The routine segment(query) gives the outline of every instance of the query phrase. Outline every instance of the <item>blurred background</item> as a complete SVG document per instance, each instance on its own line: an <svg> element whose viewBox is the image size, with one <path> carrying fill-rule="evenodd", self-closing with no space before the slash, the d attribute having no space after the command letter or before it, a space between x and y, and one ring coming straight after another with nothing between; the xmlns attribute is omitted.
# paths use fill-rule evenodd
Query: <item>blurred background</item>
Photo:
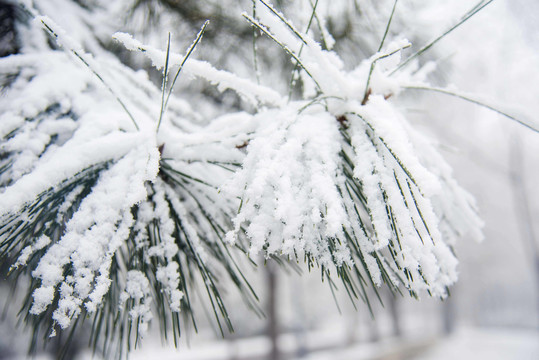
<svg viewBox="0 0 539 360"><path fill-rule="evenodd" d="M479 243L463 238L457 243L456 252L460 262L460 278L447 300L432 299L425 293L419 301L403 297L396 298L381 290L381 302L372 294L369 305L359 302L352 303L343 289L332 290L315 269L309 274L304 268L280 267L270 263L249 274L267 317L259 318L242 303L239 295L232 292L226 295L226 304L236 331L223 337L202 303L198 312L198 334L187 328L178 350L161 340L157 330L152 331L139 350L132 352L131 359L395 359L443 360L448 359L539 359L539 135L487 109L445 95L410 90L395 99L412 124L438 141L440 151L453 167L456 180L475 197L484 223L484 241ZM434 61L437 69L428 77L433 85L453 86L466 93L476 94L498 108L538 123L539 101L539 3L532 0L496 0L444 39L423 56L421 62ZM251 1L224 1L124 0L108 6L111 14L123 13L122 21L95 30L105 38L117 30L131 32L142 41L164 49L169 28L174 30L173 49L185 49L192 40L203 20L209 17L211 25L196 56L245 77L254 78L252 59L252 31L241 18L241 10L251 11ZM375 53L393 6L393 1L321 1L317 12L336 41L334 50L340 54L349 69ZM453 24L477 2L473 1L402 1L398 2L389 37L407 37L417 49ZM202 110L208 119L222 112L250 109L235 94L227 92L221 94L203 82L182 80L177 92L194 101L201 97L213 105ZM258 42L261 83L286 91L291 67L282 51L266 39L260 37ZM29 336L7 310L0 325L0 359L24 359ZM310 14L306 9L310 1L283 1L273 2L301 28ZM76 341L68 357L80 359L93 358L84 340ZM116 55L135 68L149 67L143 60L116 49ZM71 19L63 19L61 10L48 15L67 28ZM0 306L7 301L7 284L1 284ZM54 358L54 344L40 358ZM153 73L158 82L160 73Z"/></svg>

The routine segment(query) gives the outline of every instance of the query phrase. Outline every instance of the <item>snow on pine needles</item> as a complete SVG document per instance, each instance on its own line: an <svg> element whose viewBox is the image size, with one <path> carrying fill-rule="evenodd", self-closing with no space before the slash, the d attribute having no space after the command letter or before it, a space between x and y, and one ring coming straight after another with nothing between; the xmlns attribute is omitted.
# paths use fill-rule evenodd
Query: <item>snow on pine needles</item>
<svg viewBox="0 0 539 360"><path fill-rule="evenodd" d="M226 238L233 243L235 234L243 232L250 239L250 254L283 255L293 260L305 258L327 269L334 266L345 282L354 291L360 291L356 284L363 279L349 280L354 275L363 272L378 286L384 281L395 287L403 284L414 296L425 289L435 296L445 297L447 287L457 280L456 259L450 247L454 240L446 230L443 238L440 229L453 228L459 235L481 226L471 202L458 201L458 209L453 199L470 198L451 178L451 172L437 153L435 147L413 130L399 110L387 99L400 91L399 82L411 81L412 75L390 78L389 71L370 66L380 59L400 58L400 50L410 45L406 40L394 41L350 72L344 72L342 62L335 53L322 50L319 44L298 30L269 4L263 2L256 10L260 20L243 15L253 24L276 42L300 65L303 76L312 85L304 87L310 94L315 87L315 94L277 109L262 111L255 115L261 125L249 145L242 168L224 188L241 199L234 229ZM453 217L444 211L466 213L469 221L446 222ZM370 86L364 96L363 90L368 78Z"/></svg>
<svg viewBox="0 0 539 360"><path fill-rule="evenodd" d="M469 233L479 238L481 222L476 215L473 200L451 177L451 171L430 140L415 131L392 100L405 90L401 85L415 81L410 70L391 76L409 42L403 39L392 42L348 72L337 54L324 49L266 2L259 1L255 18L244 14L249 22L285 50L300 71L304 92L300 100L287 100L287 95L189 57L180 75L202 77L222 90L231 89L256 106L256 111L225 114L201 126L196 109L173 95L167 107L162 107L165 91L154 86L142 72L133 71L106 52L89 55L48 18L39 16L25 31L36 33L36 39L23 44L24 51L0 60L5 95L0 102L0 185L0 256L11 261L13 277L29 270L32 280L24 310L33 315L26 320L51 333L77 324L82 314L93 317L92 340L96 345L99 333L112 331L130 346L131 326L142 336L156 310L161 322L171 321L175 340L180 330L180 313L191 319L192 288L198 282L206 288L218 322L231 326L221 295L218 273L226 274L250 302L255 297L236 263L235 246L251 257L282 257L320 267L325 274L340 276L351 295L367 298L366 280L376 287L385 283L392 289L403 287L415 297L423 290L443 298L457 277L457 261L451 247L456 238ZM185 57L170 50L162 51L143 44L125 33L118 33L113 36L129 50L142 52L169 79ZM58 40L59 48L49 46L42 28Z"/></svg>

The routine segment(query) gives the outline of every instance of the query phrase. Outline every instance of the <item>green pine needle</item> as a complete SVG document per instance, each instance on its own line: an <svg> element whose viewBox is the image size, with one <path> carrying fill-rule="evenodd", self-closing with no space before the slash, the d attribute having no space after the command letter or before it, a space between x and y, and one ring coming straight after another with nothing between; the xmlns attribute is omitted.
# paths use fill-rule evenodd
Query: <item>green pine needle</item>
<svg viewBox="0 0 539 360"><path fill-rule="evenodd" d="M497 113L525 127L534 132L539 132L539 128L536 127L503 111L498 109L497 108L486 103L473 98L467 95L461 94L451 90L441 88L433 87L422 85L411 85L402 87L406 89L419 90L430 91L439 93L455 97L469 102L488 109Z"/></svg>
<svg viewBox="0 0 539 360"><path fill-rule="evenodd" d="M390 76L407 65L413 60L428 50L433 46L439 41L463 24L480 11L495 0L491 0L487 1L483 0L477 4L469 11L453 26L447 30L439 36L424 46L415 53L409 57L404 61L395 69L390 73Z"/></svg>

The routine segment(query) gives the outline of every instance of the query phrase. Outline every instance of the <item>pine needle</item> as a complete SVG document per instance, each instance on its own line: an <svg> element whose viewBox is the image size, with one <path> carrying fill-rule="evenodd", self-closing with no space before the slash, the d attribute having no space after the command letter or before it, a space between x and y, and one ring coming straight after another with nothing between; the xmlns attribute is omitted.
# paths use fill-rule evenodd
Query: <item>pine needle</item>
<svg viewBox="0 0 539 360"><path fill-rule="evenodd" d="M397 155L391 148L384 139L376 134L376 130L374 128L364 117L359 114L355 112L347 112L346 114L354 115L361 119L369 128L373 132L368 136L373 140L378 139L381 143L388 151L400 167L416 187L422 193L421 189L418 184L414 178L412 174L402 162Z"/></svg>
<svg viewBox="0 0 539 360"><path fill-rule="evenodd" d="M380 52L382 48L389 30L393 17L396 7L398 0L395 0L391 13L390 17L386 26L384 34L379 46L377 52Z"/></svg>
<svg viewBox="0 0 539 360"><path fill-rule="evenodd" d="M115 98L129 117L134 125L137 131L141 130L138 125L133 116L125 104L115 92L112 88L104 79L88 62L77 50L70 48L69 51L71 51L77 58L81 60L86 67L97 77ZM40 21L49 34L53 36L55 39L59 39L59 35L42 19Z"/></svg>
<svg viewBox="0 0 539 360"><path fill-rule="evenodd" d="M198 44L201 40L204 32L206 28L209 23L209 20L206 20L199 31L194 41L187 50L186 54L182 60L172 82L167 94L166 99L164 98L166 83L167 83L169 62L170 48L170 33L169 33L166 56L165 67L163 74L162 93L162 102L159 120L156 133L158 131L163 117L165 112L171 95L177 80L187 60L195 49Z"/></svg>
<svg viewBox="0 0 539 360"><path fill-rule="evenodd" d="M255 27L253 27L253 39L252 41L253 59L255 73L255 77L258 85L259 84L260 86L260 76L258 63L257 52L257 45L256 41L258 37L257 31ZM256 17L256 0L252 0L252 18L255 19Z"/></svg>
<svg viewBox="0 0 539 360"><path fill-rule="evenodd" d="M198 44L201 40L203 36L205 30L209 23L209 20L206 20L199 31L194 41L190 46L187 51L176 73L166 98L165 105L165 109L166 109L170 97L177 80L187 60L193 52Z"/></svg>
<svg viewBox="0 0 539 360"><path fill-rule="evenodd" d="M298 69L298 65L297 62L294 66L289 84L288 102L289 101L291 100L292 93L292 89L294 85L295 81L295 77ZM318 0L316 0L316 1L313 5L311 1L310 2L312 6L312 11L311 16L307 25L305 32L307 34L310 29L313 20L316 16L316 9L318 5ZM299 55L300 57L303 50L304 44L303 42L298 53L298 57Z"/></svg>
<svg viewBox="0 0 539 360"><path fill-rule="evenodd" d="M310 4L313 9L310 21L309 22L309 28L312 21L312 19L313 15L316 21L322 40L325 49L329 49L328 42L326 38L324 33L325 33L324 29L322 25L322 22L316 11L317 6L318 4L318 0L316 0L315 4L312 3L312 0L309 0ZM308 32L308 30L306 30L306 35Z"/></svg>
<svg viewBox="0 0 539 360"><path fill-rule="evenodd" d="M439 41L450 33L454 30L459 27L473 16L485 7L495 0L490 0L486 2L483 0L477 4L461 18L461 20L442 34L423 47L415 53L409 57L390 73L390 76L411 62L414 59L422 54L428 50Z"/></svg>
<svg viewBox="0 0 539 360"><path fill-rule="evenodd" d="M307 42L303 36L288 20L284 18L282 14L275 10L272 6L268 4L263 0L258 0L275 15L281 20L281 22L287 26L304 44L307 44Z"/></svg>
<svg viewBox="0 0 539 360"><path fill-rule="evenodd" d="M462 94L449 90L441 88L431 87L422 85L418 85L414 86L410 85L411 86L402 86L406 89L421 90L430 91L440 93L458 98L472 103L488 109L497 113L511 120L516 122L534 132L539 133L539 129L528 123L513 116L490 105L476 99L470 97L466 95Z"/></svg>
<svg viewBox="0 0 539 360"><path fill-rule="evenodd" d="M167 48L166 53L165 66L163 71L163 75L161 91L161 105L159 118L156 130L156 134L158 132L160 127L164 112L165 106L165 91L167 82L169 61L170 49L171 34L169 31L168 35Z"/></svg>
<svg viewBox="0 0 539 360"><path fill-rule="evenodd" d="M318 89L319 92L323 92L320 85L313 76L308 70L296 54L286 45L281 42L263 25L257 20L244 13L241 15L248 20L251 24L259 29L282 48L286 52L293 58L296 62L306 73L313 81Z"/></svg>

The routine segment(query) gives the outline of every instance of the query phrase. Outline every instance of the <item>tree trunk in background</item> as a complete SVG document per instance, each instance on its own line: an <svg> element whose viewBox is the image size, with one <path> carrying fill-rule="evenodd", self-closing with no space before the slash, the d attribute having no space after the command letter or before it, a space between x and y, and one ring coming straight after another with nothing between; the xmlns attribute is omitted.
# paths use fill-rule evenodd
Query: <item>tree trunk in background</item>
<svg viewBox="0 0 539 360"><path fill-rule="evenodd" d="M357 340L357 335L360 322L359 313L359 311L356 311L356 312L345 318L347 331L346 332L347 336L346 343L349 346L353 345Z"/></svg>
<svg viewBox="0 0 539 360"><path fill-rule="evenodd" d="M537 245L532 216L530 212L530 208L525 181L525 176L524 155L521 143L522 139L515 135L512 138L510 149L510 179L512 187L516 217L521 234L521 238L524 243L524 249L528 249L532 262L531 266L535 279L535 292L539 295L539 250ZM536 312L536 326L539 327L539 302L538 300Z"/></svg>
<svg viewBox="0 0 539 360"><path fill-rule="evenodd" d="M450 295L448 298L443 301L441 309L442 313L443 335L449 335L454 331L455 327L456 314L454 300ZM454 295L452 290L452 296Z"/></svg>
<svg viewBox="0 0 539 360"><path fill-rule="evenodd" d="M296 345L295 358L303 358L308 354L308 350L306 346L306 331L309 325L308 326L307 316L305 312L305 306L304 291L300 277L293 277L290 286L292 286L292 306L294 313L294 334Z"/></svg>
<svg viewBox="0 0 539 360"><path fill-rule="evenodd" d="M279 333L278 326L277 299L277 271L273 263L268 262L265 267L266 271L267 283L267 335L271 343L271 347L268 360L280 360L280 356L278 346L278 337Z"/></svg>
<svg viewBox="0 0 539 360"><path fill-rule="evenodd" d="M392 324L392 335L395 337L399 337L402 335L401 328L399 313L398 308L397 298L393 294L389 293L388 300L389 311L390 313Z"/></svg>

